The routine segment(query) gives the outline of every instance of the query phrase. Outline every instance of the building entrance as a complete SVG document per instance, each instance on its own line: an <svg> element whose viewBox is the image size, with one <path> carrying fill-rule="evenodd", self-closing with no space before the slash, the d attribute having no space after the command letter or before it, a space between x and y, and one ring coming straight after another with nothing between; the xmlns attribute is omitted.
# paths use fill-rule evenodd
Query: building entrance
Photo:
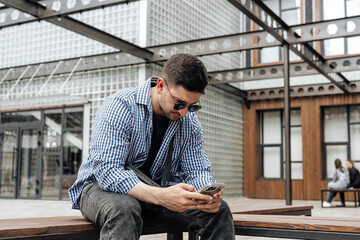
<svg viewBox="0 0 360 240"><path fill-rule="evenodd" d="M12 124L0 125L0 197L5 198L30 198L28 199L40 198L41 174L41 155L40 124L30 123L26 124L22 123Z"/></svg>

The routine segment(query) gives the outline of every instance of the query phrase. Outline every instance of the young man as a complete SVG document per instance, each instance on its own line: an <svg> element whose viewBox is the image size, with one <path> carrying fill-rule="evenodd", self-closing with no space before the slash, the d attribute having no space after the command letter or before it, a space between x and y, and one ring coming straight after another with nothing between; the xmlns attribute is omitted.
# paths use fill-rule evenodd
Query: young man
<svg viewBox="0 0 360 240"><path fill-rule="evenodd" d="M208 81L206 68L200 60L190 54L176 54L166 62L160 78L150 78L140 87L122 90L106 99L96 116L88 157L83 163L79 171L77 180L69 190L70 198L75 209L80 209L84 217L101 227L101 239L140 239L143 223L147 222L177 231L191 231L200 234L202 239L235 239L232 216L228 206L222 199L222 191L212 196L196 192L210 182L215 181L210 170L210 163L203 149L203 137L202 128L194 112L200 109L199 101ZM169 146L173 138L173 149L169 180L169 187L154 187L141 182L134 172L124 167L125 162L132 164L156 182L160 184L165 167L165 161Z"/></svg>

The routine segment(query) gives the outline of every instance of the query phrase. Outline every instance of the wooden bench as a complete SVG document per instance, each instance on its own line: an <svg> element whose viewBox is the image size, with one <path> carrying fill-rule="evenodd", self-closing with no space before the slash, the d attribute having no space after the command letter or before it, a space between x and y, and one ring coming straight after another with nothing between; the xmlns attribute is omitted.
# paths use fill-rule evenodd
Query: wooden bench
<svg viewBox="0 0 360 240"><path fill-rule="evenodd" d="M37 240L59 239L80 240L95 240L99 239L100 229L92 223L87 221L81 216L66 216L62 217L54 217L34 218L12 219L0 219L0 240L5 239L18 240L22 239ZM152 226L144 226L142 235L145 235L161 233L167 233L168 237L166 238L169 240L175 240L182 239L182 233L180 232L168 233L166 229L156 226Z"/></svg>
<svg viewBox="0 0 360 240"><path fill-rule="evenodd" d="M298 216L263 215L237 214L233 214L236 235L282 238L301 239L306 239L321 240L325 239L330 240L335 240L342 239L340 240L360 239L360 220L356 219L338 218L329 219L329 218L310 217Z"/></svg>
<svg viewBox="0 0 360 240"><path fill-rule="evenodd" d="M323 203L324 199L323 197L324 193L331 192L345 192L343 193L349 192L354 194L354 206L352 207L356 207L360 206L360 188L356 188L354 189L322 189L321 192L321 207L323 207ZM359 201L359 205L358 203Z"/></svg>
<svg viewBox="0 0 360 240"><path fill-rule="evenodd" d="M229 204L232 214L251 214L270 215L298 215L311 216L311 212L314 206L310 205L297 205L285 206L281 205L277 206L267 206L263 207L249 206L245 206L241 204L237 204L232 203L234 204Z"/></svg>
<svg viewBox="0 0 360 240"><path fill-rule="evenodd" d="M360 220L354 219L335 218L333 219L313 217L281 215L265 215L243 214L233 214L236 235L257 236L268 237L302 239L314 239L318 240L327 239L340 239L344 240L351 239L360 239ZM44 218L14 219L0 220L0 239L8 239L15 240L26 239L31 240L52 239L91 240L99 238L99 229L89 222L80 216L73 216L69 217L52 217ZM145 227L143 234L165 233L164 229L153 227ZM166 239L182 239L182 234L176 233L173 234L169 233ZM189 234L189 240L197 239L195 234Z"/></svg>
<svg viewBox="0 0 360 240"><path fill-rule="evenodd" d="M13 219L8 219L0 220L0 239L33 239L69 239L74 240L79 239L85 239L90 240L95 239L99 239L99 228L92 223L87 221L82 216L69 216L67 217L57 217L35 218ZM302 206L288 206L256 207L248 207L238 204L230 204L230 207L233 213L240 214L281 214L304 215L311 215L311 210L313 206L306 205ZM149 226L144 226L143 235L162 233L167 233L167 240L180 240L184 238L182 232L169 232L165 229L160 227L147 225ZM197 239L196 234L192 233L189 233L189 239L192 240Z"/></svg>

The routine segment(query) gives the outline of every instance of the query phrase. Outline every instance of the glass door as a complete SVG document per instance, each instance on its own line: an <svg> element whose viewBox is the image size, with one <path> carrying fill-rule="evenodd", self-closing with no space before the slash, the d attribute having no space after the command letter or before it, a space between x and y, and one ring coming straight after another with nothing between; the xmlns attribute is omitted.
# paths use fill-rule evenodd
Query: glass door
<svg viewBox="0 0 360 240"><path fill-rule="evenodd" d="M15 198L16 196L17 171L18 145L18 129L10 129L6 130L0 130L0 197Z"/></svg>
<svg viewBox="0 0 360 240"><path fill-rule="evenodd" d="M20 139L19 156L19 160L18 177L19 175L18 184L18 198L36 198L39 193L40 182L39 181L38 171L39 159L38 160L39 153L38 129L28 128L30 129L20 129Z"/></svg>
<svg viewBox="0 0 360 240"><path fill-rule="evenodd" d="M40 150L41 152L39 137L39 127L24 125L26 126L20 126L0 129L0 197L13 198L29 198L31 199L40 197L39 188L40 190L40 182L39 180L41 175L40 168Z"/></svg>

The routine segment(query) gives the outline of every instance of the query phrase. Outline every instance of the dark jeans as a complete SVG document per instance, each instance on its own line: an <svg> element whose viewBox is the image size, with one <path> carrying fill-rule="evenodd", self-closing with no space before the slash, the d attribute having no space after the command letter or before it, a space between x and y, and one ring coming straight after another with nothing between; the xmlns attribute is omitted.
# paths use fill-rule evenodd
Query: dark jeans
<svg viewBox="0 0 360 240"><path fill-rule="evenodd" d="M335 196L336 196L338 192L332 191L330 191L327 193L328 197L327 202L331 203L331 202ZM345 201L344 192L340 192L339 195L340 193L341 202L344 206L345 205Z"/></svg>
<svg viewBox="0 0 360 240"><path fill-rule="evenodd" d="M146 203L139 201L132 197L127 195L103 191L97 183L91 183L83 189L80 200L80 208L81 212L86 219L94 223L101 228L100 239L127 239L125 240L139 239L142 231L143 224L149 223L167 228L171 231L194 232L199 234L202 239L231 240L235 239L232 215L226 202L222 201L222 205L217 213L208 213L198 210L189 210L181 213L172 211L160 206Z"/></svg>

